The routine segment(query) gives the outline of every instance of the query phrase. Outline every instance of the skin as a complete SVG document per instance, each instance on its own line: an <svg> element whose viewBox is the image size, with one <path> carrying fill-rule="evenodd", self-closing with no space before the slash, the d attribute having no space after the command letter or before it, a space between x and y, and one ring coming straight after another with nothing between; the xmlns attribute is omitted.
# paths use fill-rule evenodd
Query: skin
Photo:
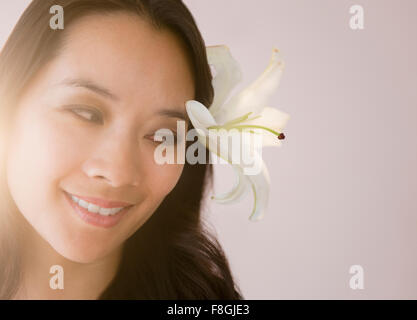
<svg viewBox="0 0 417 320"><path fill-rule="evenodd" d="M7 181L21 224L23 248L23 265L24 277L16 299L96 299L114 277L124 242L146 222L178 182L183 169L181 164L157 165L154 160L154 150L158 146L151 135L163 127L175 131L179 118L160 114L161 109L185 114L185 102L194 98L194 81L190 66L180 41L168 31L155 30L141 18L125 13L110 14L84 17L65 29L66 41L59 55L45 66L33 79L22 95L12 122L10 144L7 154ZM63 189L69 193L127 202L135 205L118 224L110 228L97 227L87 223L75 214L64 195ZM81 86L60 85L64 79L85 79L106 89L116 97L110 97ZM54 264L64 267L64 290L52 290L49 285L50 269ZM74 105L88 110L75 113L64 106ZM93 107L93 115L87 111Z"/></svg>

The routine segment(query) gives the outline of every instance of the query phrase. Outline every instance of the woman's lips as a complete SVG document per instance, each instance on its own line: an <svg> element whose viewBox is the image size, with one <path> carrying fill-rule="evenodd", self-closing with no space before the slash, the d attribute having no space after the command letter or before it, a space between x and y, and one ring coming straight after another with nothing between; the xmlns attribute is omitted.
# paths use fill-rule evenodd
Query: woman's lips
<svg viewBox="0 0 417 320"><path fill-rule="evenodd" d="M86 222L92 225L106 228L110 228L114 226L128 213L130 209L133 205L128 206L117 213L115 215L103 216L97 213L90 212L86 209L80 206L71 199L71 195L66 192L64 192L66 198L72 208L79 217Z"/></svg>
<svg viewBox="0 0 417 320"><path fill-rule="evenodd" d="M74 196L85 201L96 205L103 208L117 208L130 206L133 204L124 202L116 201L110 201L108 200L91 197L87 197L81 196L75 194L71 194Z"/></svg>

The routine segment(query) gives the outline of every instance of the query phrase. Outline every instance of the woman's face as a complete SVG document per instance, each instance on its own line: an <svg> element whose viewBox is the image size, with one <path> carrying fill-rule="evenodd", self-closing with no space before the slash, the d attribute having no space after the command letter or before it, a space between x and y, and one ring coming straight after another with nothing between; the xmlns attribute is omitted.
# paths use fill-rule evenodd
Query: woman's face
<svg viewBox="0 0 417 320"><path fill-rule="evenodd" d="M18 103L12 127L7 158L7 180L11 195L18 209L33 228L59 253L68 259L79 262L93 262L120 248L124 241L146 222L178 181L183 169L181 164L158 165L154 159L154 151L157 145L152 136L158 129L167 128L175 132L178 120L185 115L185 102L194 98L194 83L190 67L181 45L169 31L156 31L146 22L129 14L118 13L113 15L96 15L83 18L66 29L65 42L59 55L42 69L29 84ZM104 199L103 203L92 200L86 203L92 211L101 210L97 213L81 209L69 200L68 194L86 198L90 197ZM108 207L123 207L128 204L132 206L112 216L104 216L110 211ZM105 200L126 204L106 203Z"/></svg>

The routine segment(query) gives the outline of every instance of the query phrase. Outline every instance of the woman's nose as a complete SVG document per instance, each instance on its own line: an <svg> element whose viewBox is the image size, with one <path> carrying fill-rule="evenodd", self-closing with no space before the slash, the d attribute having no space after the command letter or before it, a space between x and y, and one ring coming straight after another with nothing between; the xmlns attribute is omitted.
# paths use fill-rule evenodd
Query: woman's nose
<svg viewBox="0 0 417 320"><path fill-rule="evenodd" d="M94 178L103 179L109 184L114 187L131 186L139 186L139 170L138 143L133 140L125 134L114 134L109 136L101 143L96 143L89 158L83 163L83 170L89 178Z"/></svg>

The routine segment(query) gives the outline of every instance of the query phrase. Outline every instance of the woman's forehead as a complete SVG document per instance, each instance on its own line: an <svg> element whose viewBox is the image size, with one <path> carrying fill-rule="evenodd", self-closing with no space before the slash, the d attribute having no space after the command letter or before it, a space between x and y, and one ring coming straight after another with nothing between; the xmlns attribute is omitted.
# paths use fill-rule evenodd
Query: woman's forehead
<svg viewBox="0 0 417 320"><path fill-rule="evenodd" d="M111 15L95 15L82 18L66 29L65 40L54 65L54 78L83 78L95 80L116 94L122 99L137 96L143 100L144 96L154 100L175 100L194 99L194 82L191 68L182 44L174 35L167 31L154 29L149 23L138 17L123 13Z"/></svg>

